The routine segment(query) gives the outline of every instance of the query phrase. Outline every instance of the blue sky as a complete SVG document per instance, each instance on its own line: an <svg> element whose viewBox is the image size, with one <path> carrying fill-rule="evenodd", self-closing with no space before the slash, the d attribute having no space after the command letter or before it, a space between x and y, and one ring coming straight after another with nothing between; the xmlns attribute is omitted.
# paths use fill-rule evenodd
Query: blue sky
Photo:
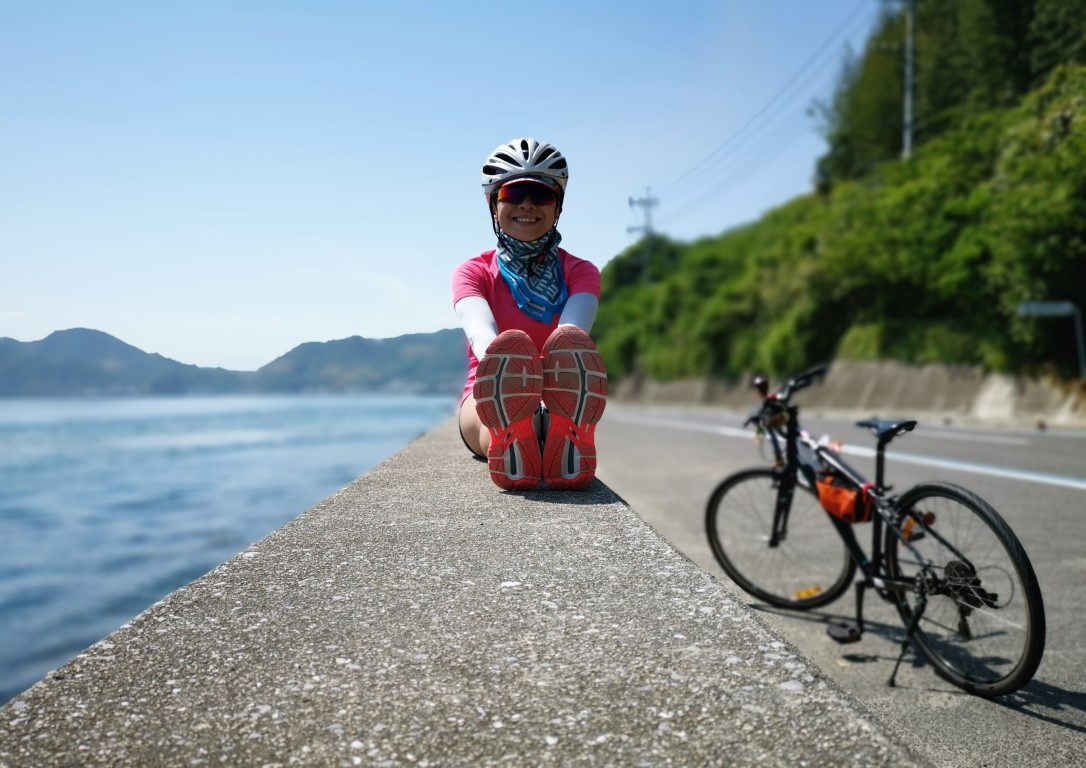
<svg viewBox="0 0 1086 768"><path fill-rule="evenodd" d="M304 342L360 336L380 338L457 326L449 298L449 275L457 263L494 245L478 173L491 148L524 134L554 143L569 158L571 177L561 228L564 248L601 266L634 242L643 213L628 202L650 191L661 202L652 212L655 229L683 242L718 234L810 190L813 166L826 146L807 107L831 96L847 47L860 52L882 4L877 0L558 1L535 5L486 2L300 0L85 3L44 0L32 3L0 2L0 335L31 342L64 328L91 327L184 363L252 371Z"/></svg>

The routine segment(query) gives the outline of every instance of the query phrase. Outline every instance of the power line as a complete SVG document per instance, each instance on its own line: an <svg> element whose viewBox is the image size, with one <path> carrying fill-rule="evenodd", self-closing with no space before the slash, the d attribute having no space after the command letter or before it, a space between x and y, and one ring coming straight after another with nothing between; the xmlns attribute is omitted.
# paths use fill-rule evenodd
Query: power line
<svg viewBox="0 0 1086 768"><path fill-rule="evenodd" d="M852 34L864 24L871 24L872 16L857 17L858 13L863 6L862 2L855 7L797 72L738 130L706 157L702 164L691 169L676 180L693 178L693 183L686 183L676 195L668 195L665 218L669 225L719 198L720 192L751 176L764 161L761 157L766 153L755 148L770 144L779 151L795 143L795 137L781 144L782 135L797 117L781 99L790 89L796 92L792 99L802 93L831 65L839 61L829 56L811 68L843 34Z"/></svg>
<svg viewBox="0 0 1086 768"><path fill-rule="evenodd" d="M774 104L785 94L792 85L836 40L854 19L862 8L870 0L861 0L807 61L797 71L770 99L733 133L728 136L699 161L685 172L667 184L664 188L669 188L683 181L700 169L708 162L731 144L751 126Z"/></svg>
<svg viewBox="0 0 1086 768"><path fill-rule="evenodd" d="M791 124L785 121L795 119L793 114L777 110L775 114L768 116L763 128L756 132L749 132L733 144L729 151L720 155L713 161L704 166L704 174L699 176L694 183L688 183L677 195L669 197L669 201L695 199L704 200L705 195L735 182L735 178L723 178L726 172L739 163L747 166L751 161L750 152L741 150L749 150L768 140L775 140L781 132L781 128L790 128ZM806 82L815 80L827 66L835 62L829 58L816 69L808 72Z"/></svg>
<svg viewBox="0 0 1086 768"><path fill-rule="evenodd" d="M753 152L744 157L738 157L729 165L727 174L722 174L722 178L717 178L707 187L703 185L697 192L697 196L685 205L664 209L676 212L665 215L668 226L718 199L719 192L730 188L735 188L754 173L764 167L764 161ZM788 128L787 124L782 124L775 133L765 135L766 139L776 142L783 128ZM773 145L779 150L788 147L798 139L794 135L792 141ZM685 194L682 199L691 199Z"/></svg>

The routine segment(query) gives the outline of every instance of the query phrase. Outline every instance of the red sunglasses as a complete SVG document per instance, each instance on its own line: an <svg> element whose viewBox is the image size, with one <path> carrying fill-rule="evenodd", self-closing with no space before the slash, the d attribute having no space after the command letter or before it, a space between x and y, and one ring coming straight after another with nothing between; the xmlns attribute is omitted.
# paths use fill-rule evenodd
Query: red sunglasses
<svg viewBox="0 0 1086 768"><path fill-rule="evenodd" d="M522 204L526 199L530 199L533 204L539 206L555 205L558 199L556 191L543 184L532 182L509 183L499 188L497 195L498 202L514 205Z"/></svg>

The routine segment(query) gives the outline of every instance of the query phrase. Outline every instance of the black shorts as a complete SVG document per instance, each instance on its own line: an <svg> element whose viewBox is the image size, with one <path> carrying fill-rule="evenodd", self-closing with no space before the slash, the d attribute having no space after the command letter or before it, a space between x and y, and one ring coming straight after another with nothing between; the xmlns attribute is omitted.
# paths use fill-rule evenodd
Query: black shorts
<svg viewBox="0 0 1086 768"><path fill-rule="evenodd" d="M473 455L474 457L486 460L487 457L480 454L473 450L466 440L463 434L462 427L459 426L459 418L458 421L458 429L462 440L464 444Z"/></svg>
<svg viewBox="0 0 1086 768"><path fill-rule="evenodd" d="M537 412L541 419L544 426L543 431L545 435L548 428L546 428L549 423L549 415L545 404L540 403ZM458 429L462 440L464 444L475 457L486 460L488 458L474 451L467 442L459 423L459 418L458 421Z"/></svg>

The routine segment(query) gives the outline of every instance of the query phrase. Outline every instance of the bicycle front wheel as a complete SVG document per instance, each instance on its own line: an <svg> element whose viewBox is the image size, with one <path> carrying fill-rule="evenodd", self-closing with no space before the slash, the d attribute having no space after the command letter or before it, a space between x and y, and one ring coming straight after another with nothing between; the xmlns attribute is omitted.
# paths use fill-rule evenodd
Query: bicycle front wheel
<svg viewBox="0 0 1086 768"><path fill-rule="evenodd" d="M741 472L726 479L714 490L707 505L705 522L708 539L715 558L730 578L743 590L773 606L803 610L825 605L839 598L850 586L856 567L844 542L813 491L796 485L782 540L775 546L770 546L779 486L778 474L767 468Z"/></svg>
<svg viewBox="0 0 1086 768"><path fill-rule="evenodd" d="M893 531L888 529L885 548L890 577L919 580L917 593L900 593L897 608L907 626L917 608L919 591L926 593L926 603L920 611L912 641L941 677L969 692L988 698L1009 694L1029 682L1041 661L1045 640L1045 618L1041 592L1031 562L1010 527L988 503L970 491L951 484L937 483L916 486L905 493L897 502L900 529L916 552L909 549Z"/></svg>

